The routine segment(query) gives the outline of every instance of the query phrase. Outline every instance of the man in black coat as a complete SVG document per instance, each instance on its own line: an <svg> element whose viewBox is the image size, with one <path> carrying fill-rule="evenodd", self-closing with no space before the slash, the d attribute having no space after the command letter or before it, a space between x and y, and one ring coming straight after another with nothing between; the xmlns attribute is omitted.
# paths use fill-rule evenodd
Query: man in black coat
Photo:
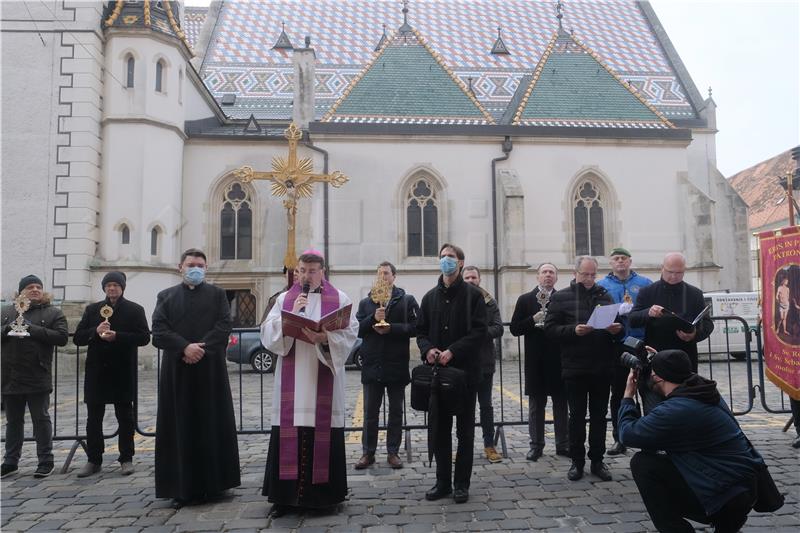
<svg viewBox="0 0 800 533"><path fill-rule="evenodd" d="M509 329L514 336L524 335L525 368L525 392L529 400L528 423L529 428L530 448L526 456L526 460L535 461L542 456L545 443L545 409L548 395L552 398L553 421L557 455L569 456L568 407L561 370L559 343L547 338L543 327L549 301L555 291L554 287L557 280L557 268L551 263L542 263L539 267L537 276L538 286L533 290L520 296L517 300Z"/></svg>
<svg viewBox="0 0 800 533"><path fill-rule="evenodd" d="M88 346L86 360L84 384L84 401L87 407L87 420L86 425L88 462L78 471L77 477L86 477L101 471L104 448L103 421L106 404L113 404L118 425L118 440L120 471L123 476L133 474L134 436L134 405L138 347L148 344L150 335L145 313L141 305L125 299L126 277L122 272L114 271L106 274L102 279L101 286L106 295L105 299L87 306L74 334L74 343L78 346ZM112 311L107 320L101 314L103 309Z"/></svg>
<svg viewBox="0 0 800 533"><path fill-rule="evenodd" d="M419 307L414 297L395 285L396 267L385 260L378 266L378 275L391 286L391 298L385 307L373 301L371 293L360 302L356 318L359 323L358 336L363 339L360 349L362 359L361 380L364 392L364 424L362 434L362 456L355 465L355 469L364 469L375 462L375 454L377 446L379 412L385 391L388 397L389 411L387 426L387 460L391 468L398 469L404 467L399 455L402 433L404 393L406 386L410 381L409 368L410 353L409 339L415 335ZM388 324L382 325L382 320Z"/></svg>
<svg viewBox="0 0 800 533"><path fill-rule="evenodd" d="M486 308L483 297L479 290L463 281L461 270L464 265L464 251L455 245L445 243L439 250L441 275L436 286L423 296L417 326L417 342L423 361L433 365L436 360L442 366L451 366L464 370L467 376L467 397L462 412L456 418L458 443L455 464L455 471L451 483L452 463L452 417L441 412L436 429L436 485L424 495L428 501L438 500L450 494L454 490L455 503L465 503L468 499L473 457L474 435L474 416L476 397L476 388L481 376L479 349L487 334L487 321Z"/></svg>
<svg viewBox="0 0 800 533"><path fill-rule="evenodd" d="M468 266L463 268L462 275L464 281L478 288L482 295L487 309L487 336L480 350L481 379L477 386L477 397L480 410L480 423L483 435L484 451L487 460L492 463L502 462L502 456L498 453L494 444L494 417L492 401L493 381L498 350L496 340L502 337L504 330L502 320L497 302L488 292L480 286L480 270L475 266Z"/></svg>
<svg viewBox="0 0 800 533"><path fill-rule="evenodd" d="M714 329L714 323L707 314L692 328L691 323L706 307L702 290L683 281L686 268L686 260L683 254L675 252L666 255L663 262L660 280L640 290L635 306L628 317L631 327L645 327L645 343L658 351L670 349L682 350L689 356L694 373L698 371L698 358L697 343L707 339ZM683 321L676 318L673 314L679 316Z"/></svg>
<svg viewBox="0 0 800 533"><path fill-rule="evenodd" d="M50 394L53 389L52 371L54 348L68 343L68 330L67 321L61 309L51 304L51 296L44 292L41 279L34 275L27 275L19 281L19 294L24 295L31 303L22 316L27 327L28 336L13 336L12 325L18 315L13 304L2 308L1 357L2 398L5 407L6 425L5 453L0 474L3 478L16 474L24 439L24 417L26 405L30 413L37 450L38 464L33 477L42 478L49 476L54 468L54 458L52 452L53 431L49 411Z"/></svg>
<svg viewBox="0 0 800 533"><path fill-rule="evenodd" d="M569 408L569 437L572 462L567 478L573 481L582 478L585 462L586 416L587 400L589 405L589 448L588 455L591 461L591 472L604 481L613 479L603 461L607 428L606 417L615 352L614 337L620 335L623 330L622 323L614 322L602 331L586 324L596 307L613 303L606 290L595 283L597 272L597 260L588 256L581 256L576 261L575 277L569 287L556 292L550 299L545 325L547 335L560 344L562 369Z"/></svg>
<svg viewBox="0 0 800 533"><path fill-rule="evenodd" d="M225 353L231 328L230 308L224 289L205 282L206 256L201 250L192 248L183 253L178 267L184 282L159 292L152 322L153 345L162 350L156 429L155 458L155 476L156 498L173 498L174 507L179 508L188 503L201 502L216 498L225 490L240 485L240 475L238 445L231 392L227 373Z"/></svg>

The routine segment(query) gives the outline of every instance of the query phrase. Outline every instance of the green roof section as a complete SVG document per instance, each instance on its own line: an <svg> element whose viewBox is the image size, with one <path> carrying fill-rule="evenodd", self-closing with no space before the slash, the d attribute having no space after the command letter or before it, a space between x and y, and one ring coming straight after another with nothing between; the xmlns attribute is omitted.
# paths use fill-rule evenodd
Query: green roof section
<svg viewBox="0 0 800 533"><path fill-rule="evenodd" d="M561 30L548 47L523 98L513 123L519 125L533 125L646 128L669 128L674 127L660 113L640 98L637 94L586 47L570 35Z"/></svg>
<svg viewBox="0 0 800 533"><path fill-rule="evenodd" d="M449 124L490 124L494 121L478 102L444 65L416 31L398 32L388 40L362 74L355 78L340 100L321 121L325 122Z"/></svg>

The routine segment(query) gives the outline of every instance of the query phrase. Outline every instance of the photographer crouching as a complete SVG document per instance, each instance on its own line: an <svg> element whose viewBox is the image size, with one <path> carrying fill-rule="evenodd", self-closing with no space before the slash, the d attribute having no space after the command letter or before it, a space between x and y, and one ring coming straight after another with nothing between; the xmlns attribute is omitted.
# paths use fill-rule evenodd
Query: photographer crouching
<svg viewBox="0 0 800 533"><path fill-rule="evenodd" d="M619 413L619 437L624 446L643 449L634 455L630 463L632 474L652 522L660 532L690 532L695 530L684 518L714 526L716 533L738 531L743 525L756 499L755 482L755 468L764 461L749 442L718 392L715 382L693 373L689 356L681 350L663 350L650 357L650 371L646 388L665 399L655 405L641 418L635 400L639 371L631 369Z"/></svg>

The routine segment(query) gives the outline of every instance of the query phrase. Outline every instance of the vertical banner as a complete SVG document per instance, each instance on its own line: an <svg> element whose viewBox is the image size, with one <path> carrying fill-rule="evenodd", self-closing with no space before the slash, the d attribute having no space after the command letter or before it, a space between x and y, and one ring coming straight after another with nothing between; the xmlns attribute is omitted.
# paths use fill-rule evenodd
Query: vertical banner
<svg viewBox="0 0 800 533"><path fill-rule="evenodd" d="M800 400L800 227L789 227L778 230L759 233L762 290L763 346L767 378L794 399Z"/></svg>

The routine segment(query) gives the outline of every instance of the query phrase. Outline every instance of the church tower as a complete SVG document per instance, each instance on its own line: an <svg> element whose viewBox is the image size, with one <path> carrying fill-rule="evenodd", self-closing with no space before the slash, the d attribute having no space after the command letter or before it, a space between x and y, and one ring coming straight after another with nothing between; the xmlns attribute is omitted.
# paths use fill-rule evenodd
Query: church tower
<svg viewBox="0 0 800 533"><path fill-rule="evenodd" d="M182 4L174 1L118 1L107 4L102 23L105 36L105 81L103 119L103 136L99 249L94 274L98 281L105 271L119 269L139 279L128 287L134 293L151 294L154 287L164 287L174 282L175 265L179 259L181 226L185 223L182 214L185 102L185 82L192 53L179 23Z"/></svg>

